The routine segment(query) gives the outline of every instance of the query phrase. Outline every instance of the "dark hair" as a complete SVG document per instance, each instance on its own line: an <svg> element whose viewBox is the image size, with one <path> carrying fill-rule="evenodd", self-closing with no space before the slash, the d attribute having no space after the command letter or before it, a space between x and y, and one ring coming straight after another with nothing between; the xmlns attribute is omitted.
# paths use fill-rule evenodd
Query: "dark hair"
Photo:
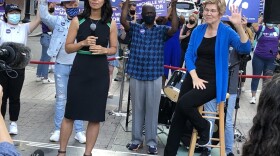
<svg viewBox="0 0 280 156"><path fill-rule="evenodd" d="M244 143L242 156L279 156L280 154L280 115L280 96L279 92L280 86L280 73L273 76L272 80L266 83L263 88L259 98L259 102L256 115L253 120L253 125L249 132L249 136L248 140Z"/></svg>
<svg viewBox="0 0 280 156"><path fill-rule="evenodd" d="M3 14L3 19L6 24L8 20L7 19L6 14Z"/></svg>
<svg viewBox="0 0 280 156"><path fill-rule="evenodd" d="M136 3L132 2L129 4L129 8L132 6L136 7Z"/></svg>
<svg viewBox="0 0 280 156"><path fill-rule="evenodd" d="M111 22L112 18L111 19L113 11L112 8L110 0L104 0L104 3L101 9L101 21L102 23L106 23ZM84 2L84 10L81 15L78 16L78 18L89 18L91 14L91 8L89 4L89 2L90 1L86 0Z"/></svg>

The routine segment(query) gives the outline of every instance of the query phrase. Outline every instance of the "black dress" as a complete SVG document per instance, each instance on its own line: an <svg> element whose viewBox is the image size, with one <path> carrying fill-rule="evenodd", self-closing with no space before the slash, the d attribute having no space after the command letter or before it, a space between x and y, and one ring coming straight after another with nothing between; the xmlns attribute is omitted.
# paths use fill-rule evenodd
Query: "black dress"
<svg viewBox="0 0 280 156"><path fill-rule="evenodd" d="M65 118L76 120L82 120L96 122L100 122L105 121L105 113L107 98L109 87L109 73L107 57L106 55L94 55L82 54L78 52L74 60L72 69L71 70L68 83L67 94L67 101L65 111ZM89 36L93 35L98 37L96 44L107 48L109 38L110 30L110 24L104 23L100 21L87 18L84 22L80 24L76 39L77 39L77 42L84 40ZM94 33L90 28L90 23L94 23L97 25ZM90 47L85 47L80 50L88 51Z"/></svg>

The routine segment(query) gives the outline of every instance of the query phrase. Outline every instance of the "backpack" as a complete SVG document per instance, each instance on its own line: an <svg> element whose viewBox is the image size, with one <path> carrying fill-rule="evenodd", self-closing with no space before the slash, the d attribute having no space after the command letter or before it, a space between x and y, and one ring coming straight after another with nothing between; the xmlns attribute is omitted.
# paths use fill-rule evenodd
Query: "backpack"
<svg viewBox="0 0 280 156"><path fill-rule="evenodd" d="M253 51L255 51L255 49L257 45L258 41L262 35L265 29L265 26L263 26L261 31L259 35L256 34L254 38L254 40L252 46ZM278 36L279 34L279 28L278 27L274 27L274 29L277 34Z"/></svg>

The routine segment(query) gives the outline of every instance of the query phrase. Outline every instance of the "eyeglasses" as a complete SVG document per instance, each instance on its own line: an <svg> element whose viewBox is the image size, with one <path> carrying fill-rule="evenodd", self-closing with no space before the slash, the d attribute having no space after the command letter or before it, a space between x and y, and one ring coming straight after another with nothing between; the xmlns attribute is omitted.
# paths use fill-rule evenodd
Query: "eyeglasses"
<svg viewBox="0 0 280 156"><path fill-rule="evenodd" d="M203 13L209 13L210 12L212 14L218 12L218 10L214 9L205 9L204 8Z"/></svg>

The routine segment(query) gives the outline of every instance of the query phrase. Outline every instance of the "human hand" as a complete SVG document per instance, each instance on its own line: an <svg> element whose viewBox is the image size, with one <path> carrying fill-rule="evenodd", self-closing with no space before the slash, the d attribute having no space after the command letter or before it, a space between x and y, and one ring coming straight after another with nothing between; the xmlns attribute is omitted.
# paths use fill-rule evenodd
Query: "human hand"
<svg viewBox="0 0 280 156"><path fill-rule="evenodd" d="M171 7L175 7L176 9L176 5L178 0L171 0Z"/></svg>
<svg viewBox="0 0 280 156"><path fill-rule="evenodd" d="M84 40L82 42L82 46L91 46L96 44L96 40L99 38L94 36L89 36Z"/></svg>
<svg viewBox="0 0 280 156"><path fill-rule="evenodd" d="M193 88L196 89L194 88L199 89L203 89L201 90L206 89L206 87L204 83L208 83L209 82L199 78L194 78L196 79L193 79Z"/></svg>
<svg viewBox="0 0 280 156"><path fill-rule="evenodd" d="M107 54L108 53L107 48L105 48L99 45L92 45L89 47L89 51L92 52L93 55L98 55Z"/></svg>
<svg viewBox="0 0 280 156"><path fill-rule="evenodd" d="M231 14L231 16L228 16L230 22L234 25L239 25L243 24L241 22L242 17L241 15L242 11L238 9L238 7L234 5L233 4L230 8Z"/></svg>

